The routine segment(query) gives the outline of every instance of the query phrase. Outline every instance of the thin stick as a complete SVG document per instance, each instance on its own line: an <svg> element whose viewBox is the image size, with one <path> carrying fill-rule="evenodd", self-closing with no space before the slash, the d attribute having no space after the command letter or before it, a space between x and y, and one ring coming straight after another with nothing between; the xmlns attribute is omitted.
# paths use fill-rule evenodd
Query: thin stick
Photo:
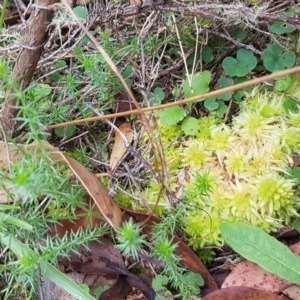
<svg viewBox="0 0 300 300"><path fill-rule="evenodd" d="M73 125L90 122L114 118L131 115L143 113L151 111L163 109L168 107L175 106L197 101L202 101L207 98L220 95L229 92L231 92L251 86L257 85L263 82L275 79L276 78L285 76L300 72L300 66L298 66L293 68L268 75L264 76L260 78L256 78L242 83L220 89L204 94L174 102L163 104L161 105L142 108L140 110L136 109L118 113L106 115L93 117L66 122L47 126L44 130L50 130L50 129Z"/></svg>

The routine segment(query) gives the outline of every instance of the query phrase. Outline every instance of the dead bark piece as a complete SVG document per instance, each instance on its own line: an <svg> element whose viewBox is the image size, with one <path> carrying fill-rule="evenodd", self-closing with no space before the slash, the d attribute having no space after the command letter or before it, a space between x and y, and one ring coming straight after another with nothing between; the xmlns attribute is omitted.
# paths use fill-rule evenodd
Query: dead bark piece
<svg viewBox="0 0 300 300"><path fill-rule="evenodd" d="M47 37L47 27L53 16L53 11L50 6L59 0L35 0L35 6L27 23L21 43L21 49L17 58L13 74L14 78L23 90L30 85L36 67L44 48L43 47ZM5 103L3 109L1 118L5 132L15 137L18 133L19 123L14 119L19 111L15 108L16 104L16 99L14 98Z"/></svg>

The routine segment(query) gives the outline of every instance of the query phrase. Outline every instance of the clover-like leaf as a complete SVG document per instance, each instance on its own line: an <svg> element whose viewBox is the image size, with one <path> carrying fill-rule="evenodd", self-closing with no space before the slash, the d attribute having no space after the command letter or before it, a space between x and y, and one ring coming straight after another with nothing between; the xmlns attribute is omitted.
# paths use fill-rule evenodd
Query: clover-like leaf
<svg viewBox="0 0 300 300"><path fill-rule="evenodd" d="M220 77L218 80L218 82L219 86L224 87L222 88L230 86L234 84L234 81L232 79L224 77ZM227 93L222 94L218 96L217 95L217 99L222 99L220 100L228 101L232 98L232 94L231 92L227 92Z"/></svg>
<svg viewBox="0 0 300 300"><path fill-rule="evenodd" d="M247 32L242 29L243 28L238 27L236 28L232 31L229 33L239 41L241 42L247 38Z"/></svg>
<svg viewBox="0 0 300 300"><path fill-rule="evenodd" d="M170 125L174 125L183 120L185 116L185 112L184 109L178 106L174 106L172 107L166 108L159 113L160 121L161 119L161 124L165 126Z"/></svg>
<svg viewBox="0 0 300 300"><path fill-rule="evenodd" d="M165 96L165 94L162 88L158 87L155 88L153 93L150 93L149 97L151 105L153 106L160 105L163 100L164 100Z"/></svg>
<svg viewBox="0 0 300 300"><path fill-rule="evenodd" d="M287 33L289 33L293 32L293 27L291 25L284 22L276 22L271 26L270 31L274 33L280 35Z"/></svg>
<svg viewBox="0 0 300 300"><path fill-rule="evenodd" d="M202 72L195 73L194 77L191 83L192 86L190 88L188 79L184 80L182 85L184 94L186 98L188 98L200 95L208 92L209 90L209 85L211 78L211 72L206 70Z"/></svg>
<svg viewBox="0 0 300 300"><path fill-rule="evenodd" d="M227 57L223 60L222 65L222 66L224 70L227 75L232 76L243 77L255 68L257 64L257 60L253 53L250 51L246 49L240 49L237 53L237 58Z"/></svg>
<svg viewBox="0 0 300 300"><path fill-rule="evenodd" d="M272 72L277 71L279 71L290 68L295 64L296 56L294 52L290 51L284 52L283 54L283 50L281 46L277 44L272 44L264 50L262 54L263 60L263 64L267 70Z"/></svg>
<svg viewBox="0 0 300 300"><path fill-rule="evenodd" d="M186 117L183 121L181 127L182 131L187 135L193 136L196 135L198 131L200 126L199 127L199 122L196 118L192 117Z"/></svg>
<svg viewBox="0 0 300 300"><path fill-rule="evenodd" d="M219 106L218 102L216 101L216 97L211 97L207 99L204 102L204 107L210 111L212 111L216 110Z"/></svg>

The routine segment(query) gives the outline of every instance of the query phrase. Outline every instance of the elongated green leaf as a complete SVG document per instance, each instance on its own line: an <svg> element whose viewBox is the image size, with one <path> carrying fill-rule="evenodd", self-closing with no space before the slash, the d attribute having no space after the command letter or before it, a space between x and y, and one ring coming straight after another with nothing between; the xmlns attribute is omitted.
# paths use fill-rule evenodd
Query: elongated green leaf
<svg viewBox="0 0 300 300"><path fill-rule="evenodd" d="M66 291L78 299L87 300L96 300L79 286L67 277L61 272L47 262L41 262L40 264L42 276L48 277L52 281ZM17 240L14 236L10 235L6 235L0 231L0 242L4 244L10 248L18 257L22 257L31 255L32 256L36 255L36 253Z"/></svg>
<svg viewBox="0 0 300 300"><path fill-rule="evenodd" d="M4 213L0 212L0 221L1 221L12 224L13 225L17 226L30 231L33 231L33 227L31 225L24 221L13 217Z"/></svg>
<svg viewBox="0 0 300 300"><path fill-rule="evenodd" d="M234 222L230 223L225 223L221 224L220 229L225 240L234 250L247 259L256 263L266 270L279 276L293 283L300 284L300 258L290 251L287 246L284 245L266 233L261 229L249 224L241 222Z"/></svg>

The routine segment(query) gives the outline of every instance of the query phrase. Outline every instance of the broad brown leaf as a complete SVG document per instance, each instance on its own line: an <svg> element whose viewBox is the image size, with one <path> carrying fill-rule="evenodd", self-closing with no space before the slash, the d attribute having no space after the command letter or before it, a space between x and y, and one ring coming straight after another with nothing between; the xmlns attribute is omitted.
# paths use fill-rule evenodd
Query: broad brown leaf
<svg viewBox="0 0 300 300"><path fill-rule="evenodd" d="M215 291L206 296L201 299L203 300L283 300L283 298L281 297L265 291L251 288L247 287L228 287L230 288L226 288Z"/></svg>

